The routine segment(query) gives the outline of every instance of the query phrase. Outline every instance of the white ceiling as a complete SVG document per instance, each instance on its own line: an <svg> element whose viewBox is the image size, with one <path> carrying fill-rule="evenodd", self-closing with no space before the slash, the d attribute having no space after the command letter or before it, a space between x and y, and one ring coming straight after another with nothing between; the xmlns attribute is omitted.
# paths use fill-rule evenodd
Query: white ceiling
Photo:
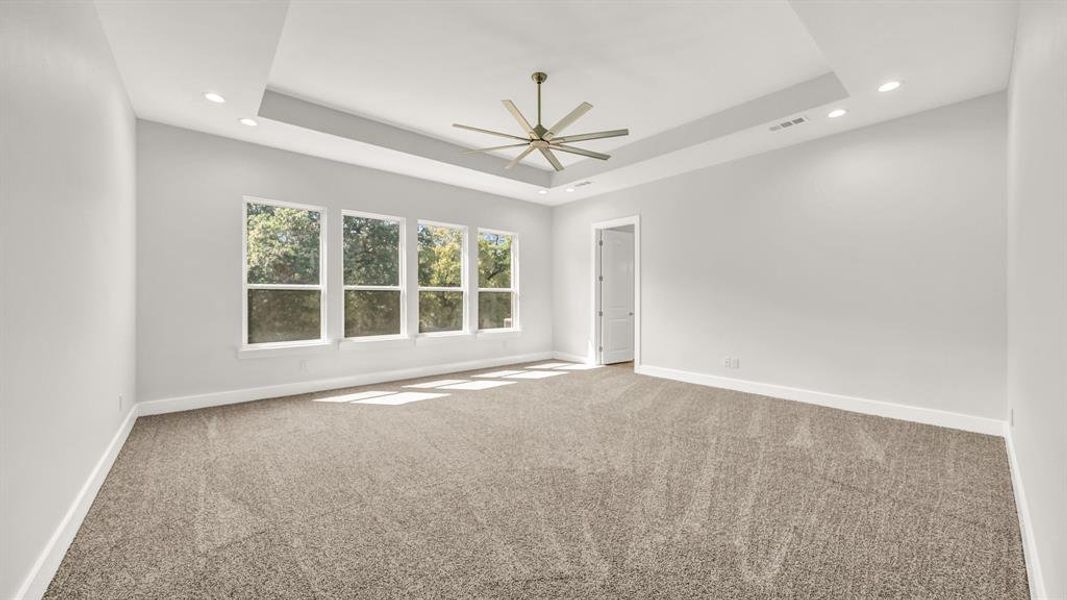
<svg viewBox="0 0 1067 600"><path fill-rule="evenodd" d="M584 100L596 107L569 130L574 133L629 127L631 136L581 144L604 152L829 72L829 66L786 0L756 2L715 2L676 4L572 3L567 4L440 2L332 3L292 1L268 82L272 89L460 144L478 146L500 146L499 139L451 127L456 122L517 134L522 132L499 100L512 98L532 123L536 122L536 87L529 77L536 70L550 74L543 88L543 119L547 128ZM527 161L540 168L552 169L540 156ZM583 158L563 155L567 165Z"/></svg>
<svg viewBox="0 0 1067 600"><path fill-rule="evenodd" d="M871 0L723 2L366 2L261 1L167 2L96 0L100 15L138 117L252 142L546 204L563 203L1001 90L1008 81L1017 7L1015 1L881 2ZM568 130L573 133L629 127L632 136L580 144L587 148L616 153L609 162L580 159L562 173L552 173L533 155L522 168L504 171L505 158L462 155L462 148L497 145L497 138L453 129L453 121L515 133L517 127L499 101L512 98L532 120L535 116L535 88L528 75L536 69L550 73L543 90L546 126L585 100L596 107ZM766 129L771 122L796 115L809 116L811 123L775 134ZM889 77L906 82L895 92L880 95L874 88ZM201 98L209 90L223 94L229 102L217 106ZM850 111L843 119L825 119L826 111L839 105ZM594 182L569 194L562 189L580 179ZM249 129L236 121L254 115L261 126Z"/></svg>

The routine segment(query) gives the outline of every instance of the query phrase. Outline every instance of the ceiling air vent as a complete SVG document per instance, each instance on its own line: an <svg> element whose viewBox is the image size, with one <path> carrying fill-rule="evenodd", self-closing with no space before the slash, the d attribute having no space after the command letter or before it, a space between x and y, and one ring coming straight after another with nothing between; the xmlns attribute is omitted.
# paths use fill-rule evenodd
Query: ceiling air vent
<svg viewBox="0 0 1067 600"><path fill-rule="evenodd" d="M804 123L805 123L809 120L805 117L801 116L790 120L783 121L769 127L769 131L777 131Z"/></svg>

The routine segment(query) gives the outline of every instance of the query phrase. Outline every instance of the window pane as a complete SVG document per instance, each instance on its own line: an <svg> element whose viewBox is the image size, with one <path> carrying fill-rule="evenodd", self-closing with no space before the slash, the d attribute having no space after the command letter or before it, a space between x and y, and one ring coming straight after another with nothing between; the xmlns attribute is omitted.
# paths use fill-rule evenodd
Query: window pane
<svg viewBox="0 0 1067 600"><path fill-rule="evenodd" d="M247 239L248 283L259 284L319 284L320 246L319 240L321 215L315 211L248 203L246 225Z"/></svg>
<svg viewBox="0 0 1067 600"><path fill-rule="evenodd" d="M513 305L511 292L479 292L479 329L513 328L513 317L512 313Z"/></svg>
<svg viewBox="0 0 1067 600"><path fill-rule="evenodd" d="M400 228L398 222L357 216L344 216L343 222L344 264L344 285L399 285L399 248Z"/></svg>
<svg viewBox="0 0 1067 600"><path fill-rule="evenodd" d="M462 229L420 224L418 228L418 282L420 286L433 287L462 287L462 260L463 234Z"/></svg>
<svg viewBox="0 0 1067 600"><path fill-rule="evenodd" d="M389 335L399 335L401 330L401 318L400 291L345 290L345 337Z"/></svg>
<svg viewBox="0 0 1067 600"><path fill-rule="evenodd" d="M481 232L479 238L479 288L511 288L512 246L512 236L494 233Z"/></svg>
<svg viewBox="0 0 1067 600"><path fill-rule="evenodd" d="M419 295L419 329L420 333L447 331L461 331L463 326L463 292L421 291Z"/></svg>
<svg viewBox="0 0 1067 600"><path fill-rule="evenodd" d="M320 291L316 290L279 290L249 289L248 294L248 343L258 343L309 340L319 339L321 335Z"/></svg>

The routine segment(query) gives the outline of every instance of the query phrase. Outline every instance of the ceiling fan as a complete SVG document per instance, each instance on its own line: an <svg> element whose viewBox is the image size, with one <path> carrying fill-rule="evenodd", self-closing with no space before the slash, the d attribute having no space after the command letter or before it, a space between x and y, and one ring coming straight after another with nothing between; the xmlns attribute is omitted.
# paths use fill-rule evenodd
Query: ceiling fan
<svg viewBox="0 0 1067 600"><path fill-rule="evenodd" d="M610 155L571 146L570 142L625 136L629 134L628 129L621 129L557 137L566 128L594 107L587 102L583 102L553 126L547 129L541 125L541 85L548 79L544 72L534 72L531 77L537 85L537 126L532 126L511 100L501 100L505 107L516 120L527 137L520 136L454 123L454 127L517 140L523 142L499 146L469 150L467 153L478 153L513 148L525 147L521 153L506 165L505 169L511 169L535 150L539 151L556 171L562 171L564 167L552 151L558 151L603 160L609 159Z"/></svg>

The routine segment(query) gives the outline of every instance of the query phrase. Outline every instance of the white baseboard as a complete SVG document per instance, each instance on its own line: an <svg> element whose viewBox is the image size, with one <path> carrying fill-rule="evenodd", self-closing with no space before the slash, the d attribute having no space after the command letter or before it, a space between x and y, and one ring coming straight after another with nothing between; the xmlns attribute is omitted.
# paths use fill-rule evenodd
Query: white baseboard
<svg viewBox="0 0 1067 600"><path fill-rule="evenodd" d="M991 435L1003 436L1004 421L952 412L816 391L773 384L737 379L641 364L634 369L639 374L696 384L739 391L861 413L934 425Z"/></svg>
<svg viewBox="0 0 1067 600"><path fill-rule="evenodd" d="M78 531L98 492L128 436L138 415L138 405L134 404L129 410L126 417L113 437L87 479L75 497L73 502L37 559L14 597L15 600L36 600L43 596L56 573L66 552Z"/></svg>
<svg viewBox="0 0 1067 600"><path fill-rule="evenodd" d="M556 351L552 353L552 358L558 360L562 360L579 363L586 363L590 362L588 357L579 355Z"/></svg>
<svg viewBox="0 0 1067 600"><path fill-rule="evenodd" d="M1009 461L1017 513L1018 513L1025 561L1027 569L1031 598L1036 600L1049 598L1045 587L1030 518L1027 500L1019 469L1011 427L1009 423L1004 423L1004 435Z"/></svg>
<svg viewBox="0 0 1067 600"><path fill-rule="evenodd" d="M369 385L404 380L518 363L538 361L553 358L554 352L542 352L498 357L462 362L433 365L388 371L367 373L335 378L307 381L154 400L141 402L138 409L141 416L161 414L251 401L349 387Z"/></svg>

